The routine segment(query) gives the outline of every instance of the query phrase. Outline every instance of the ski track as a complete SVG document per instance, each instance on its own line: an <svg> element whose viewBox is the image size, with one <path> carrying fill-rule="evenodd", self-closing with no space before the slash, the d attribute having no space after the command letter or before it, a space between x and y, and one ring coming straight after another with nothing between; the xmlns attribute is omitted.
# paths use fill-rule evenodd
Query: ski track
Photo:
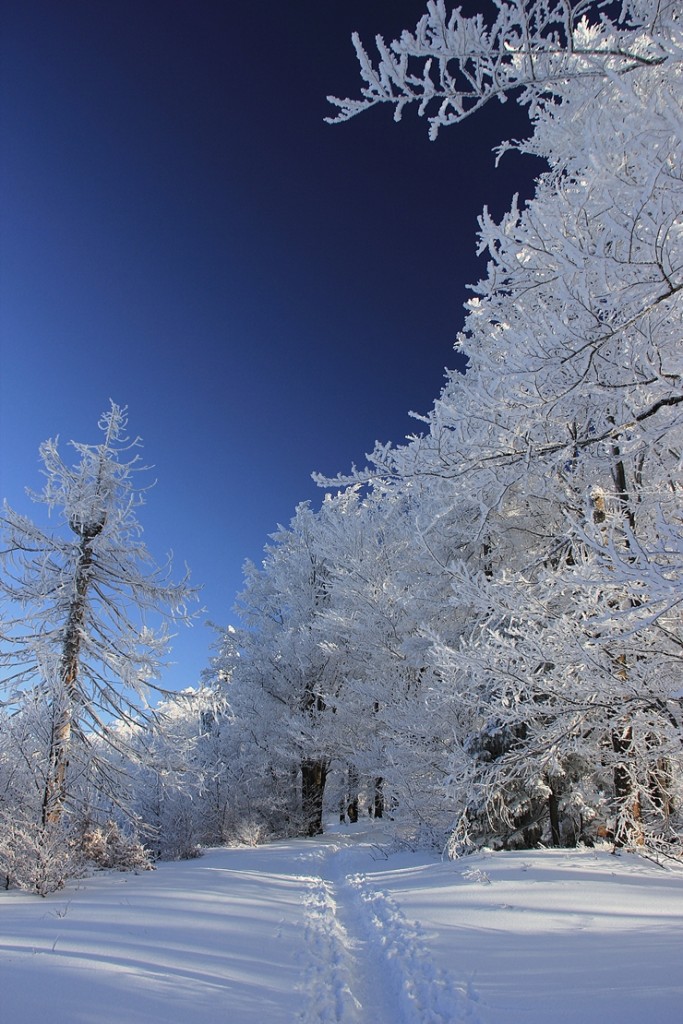
<svg viewBox="0 0 683 1024"><path fill-rule="evenodd" d="M329 849L322 856L321 875L306 876L308 891L304 899L305 920L304 930L308 960L304 970L301 990L305 1005L299 1017L300 1024L481 1024L475 991L457 985L451 975L435 967L419 923L408 920L388 894L374 887L364 874L343 872L345 850Z"/></svg>

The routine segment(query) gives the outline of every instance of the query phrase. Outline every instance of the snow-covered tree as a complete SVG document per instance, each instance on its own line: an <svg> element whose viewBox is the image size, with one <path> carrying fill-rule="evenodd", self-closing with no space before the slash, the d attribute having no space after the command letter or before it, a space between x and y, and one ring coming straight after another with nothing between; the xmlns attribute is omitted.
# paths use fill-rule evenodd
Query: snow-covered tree
<svg viewBox="0 0 683 1024"><path fill-rule="evenodd" d="M299 506L289 526L274 533L260 568L248 563L245 570L245 587L238 599L238 610L247 628L240 631L230 630L223 637L217 669L230 675L228 701L234 714L247 723L256 749L262 750L261 774L284 772L284 779L273 788L274 795L292 788L291 781L296 781L300 796L291 791L284 804L281 817L301 817L303 831L311 835L322 829L322 803L330 760L329 707L339 679L335 659L320 645L314 624L330 598L329 565L321 545L318 518L306 503Z"/></svg>
<svg viewBox="0 0 683 1024"><path fill-rule="evenodd" d="M469 708L476 729L456 745L451 782L468 808L478 804L494 828L511 835L547 801L553 841L561 839L557 803L561 796L574 819L582 799L599 805L617 842L671 839L681 765L680 663L680 585L683 567L680 509L682 283L683 279L683 36L678 3L637 0L611 6L590 0L496 0L493 24L454 12L434 1L416 28L388 46L379 38L376 65L356 39L364 84L362 100L337 101L340 121L380 103L393 105L397 118L411 104L429 118L431 137L494 100L515 99L528 107L533 131L530 139L500 147L533 153L547 161L532 200L495 223L486 211L481 218L480 247L490 255L487 276L477 285L459 347L470 357L467 375L452 374L426 423L426 433L401 448L377 447L368 472L339 482L421 481L431 497L425 508L450 510L469 531L444 567L452 579L452 604L470 614L470 633L454 643L429 621L423 622L433 670L451 684L454 705Z"/></svg>
<svg viewBox="0 0 683 1024"><path fill-rule="evenodd" d="M376 786L379 809L385 799L402 831L425 833L447 821L449 798L443 786L455 722L445 709L442 679L424 658L423 623L429 622L454 641L463 625L449 604L450 582L439 561L453 541L445 521L427 523L426 496L417 487L377 487L365 494L352 487L335 496L327 495L321 510L321 541L329 564L330 600L315 622L320 645L335 659L339 683L330 703L333 710L334 749L342 762L346 761L367 791Z"/></svg>
<svg viewBox="0 0 683 1024"><path fill-rule="evenodd" d="M24 698L43 709L47 730L43 747L33 755L32 770L40 788L39 819L44 829L58 825L65 810L70 809L79 773L91 774L114 800L118 786L106 757L107 746L119 747L118 723L143 719L147 694L155 688L169 643L169 623L189 622L188 605L197 598L186 577L176 583L170 579L170 563L157 567L142 541L137 513L144 500L144 491L134 483L140 457L133 452L140 442L126 439L127 411L113 403L98 423L104 439L96 445L71 442L78 459L73 466L62 459L55 439L40 446L46 481L42 491L31 496L60 517L56 530L45 529L5 504L0 517L4 540L0 592L3 599L0 663L10 702L20 704Z"/></svg>
<svg viewBox="0 0 683 1024"><path fill-rule="evenodd" d="M485 209L480 222L480 250L490 256L485 278L476 285L457 348L468 357L467 374L452 372L419 433L400 446L377 445L366 470L323 483L342 488L316 511L300 505L289 527L274 534L261 567L248 566L240 610L246 629L226 631L209 677L224 681L235 731L227 730L246 788L263 814L269 788L271 812L288 826L303 812L304 832L318 829L326 777L334 778L338 797L354 808L359 789L389 797L395 817L443 830L457 820L453 849L478 841L571 843L610 833L616 842L671 843L680 833L682 758L680 588L683 566L680 512L681 392L680 334L683 275L683 127L682 96L683 38L676 4L643 0L607 5L596 0L495 0L493 24L452 12L436 0L414 30L388 46L379 38L376 65L356 38L364 85L362 100L337 100L340 121L381 103L393 106L397 119L410 104L429 119L431 137L495 100L516 100L528 108L532 133L524 142L502 142L501 151L520 149L546 162L533 198L496 223Z"/></svg>

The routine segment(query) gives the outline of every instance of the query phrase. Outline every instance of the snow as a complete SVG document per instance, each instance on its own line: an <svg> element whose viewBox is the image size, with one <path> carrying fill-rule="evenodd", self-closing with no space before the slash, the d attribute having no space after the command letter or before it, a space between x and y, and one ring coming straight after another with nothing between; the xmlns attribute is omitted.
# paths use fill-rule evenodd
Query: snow
<svg viewBox="0 0 683 1024"><path fill-rule="evenodd" d="M255 848L209 849L199 860L159 864L156 871L137 874L105 873L70 883L65 890L42 899L17 891L0 893L0 1021L21 1024L211 1024L295 1024L535 1024L600 1021L624 1024L679 1020L683 998L683 874L631 855L614 856L606 850L551 850L482 854L451 863L423 853L384 854L378 832L356 828L334 830L316 840L293 840Z"/></svg>

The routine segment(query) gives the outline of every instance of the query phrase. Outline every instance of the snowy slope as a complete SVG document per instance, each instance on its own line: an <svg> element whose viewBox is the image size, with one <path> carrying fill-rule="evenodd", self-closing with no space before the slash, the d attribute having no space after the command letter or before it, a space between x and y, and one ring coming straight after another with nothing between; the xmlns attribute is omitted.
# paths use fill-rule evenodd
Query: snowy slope
<svg viewBox="0 0 683 1024"><path fill-rule="evenodd" d="M16 892L0 893L0 1023L7 1024L225 1024L456 1024L562 1024L566 1022L675 1022L683 1019L683 876L631 856L614 857L605 851L549 851L484 855L456 862L441 862L418 853L384 857L370 835L337 832L318 840L289 841L266 847L210 850L197 861L160 865L155 872L138 875L105 874L70 885L67 891L42 899Z"/></svg>

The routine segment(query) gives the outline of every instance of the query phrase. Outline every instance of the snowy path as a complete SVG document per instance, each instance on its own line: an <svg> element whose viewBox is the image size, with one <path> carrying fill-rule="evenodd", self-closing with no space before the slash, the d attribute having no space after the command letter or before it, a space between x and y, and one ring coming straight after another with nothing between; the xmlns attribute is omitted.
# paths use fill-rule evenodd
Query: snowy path
<svg viewBox="0 0 683 1024"><path fill-rule="evenodd" d="M372 944L383 952L383 970L388 973L392 988L399 996L400 1016L392 1018L410 1024L454 1024L460 1022L479 1024L480 1019L476 1011L477 996L473 991L460 991L451 974L437 968L428 943L420 925L407 919L394 901L385 893L372 887L363 875L354 875L347 880L364 910L366 929L371 929Z"/></svg>
<svg viewBox="0 0 683 1024"><path fill-rule="evenodd" d="M370 836L357 832L250 848L210 850L197 861L159 865L157 871L140 875L101 874L42 900L19 892L0 892L0 1024L201 1024L459 1024L573 1024L577 1021L627 1024L678 1020L683 1002L683 873L665 871L641 859L595 851L545 851L479 856L454 865L417 852L380 858Z"/></svg>
<svg viewBox="0 0 683 1024"><path fill-rule="evenodd" d="M306 939L309 962L304 972L301 988L304 1007L300 1017L301 1024L360 1024L364 1021L372 1021L376 1024L398 1024L399 1019L395 1000L388 984L384 965L363 934L356 916L351 912L338 887L321 878L310 878L310 891L306 900Z"/></svg>
<svg viewBox="0 0 683 1024"><path fill-rule="evenodd" d="M347 1024L454 1024L465 1021L478 1024L473 1002L457 990L450 977L435 967L418 925L408 921L389 896L371 885L363 874L345 872L352 851L331 847L320 851L320 875L309 878L310 891L306 900L306 938L311 960L304 982L306 1005L301 1017L301 1024Z"/></svg>

